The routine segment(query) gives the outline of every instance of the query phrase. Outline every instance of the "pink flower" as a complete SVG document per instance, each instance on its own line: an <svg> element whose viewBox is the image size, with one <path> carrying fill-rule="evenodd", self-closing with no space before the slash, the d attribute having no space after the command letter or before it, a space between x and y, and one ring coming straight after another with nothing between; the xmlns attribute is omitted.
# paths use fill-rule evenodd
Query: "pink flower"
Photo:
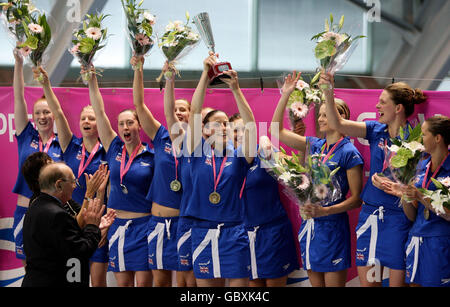
<svg viewBox="0 0 450 307"><path fill-rule="evenodd" d="M326 198L327 195L329 190L328 189L326 185L322 184L320 184L314 188L314 192L317 197L318 198L322 200Z"/></svg>
<svg viewBox="0 0 450 307"><path fill-rule="evenodd" d="M450 187L450 177L445 177L447 178L439 178L439 180L442 184L448 188Z"/></svg>
<svg viewBox="0 0 450 307"><path fill-rule="evenodd" d="M137 41L138 41L141 46L150 45L150 41L148 36L144 35L145 34L137 33L135 37Z"/></svg>
<svg viewBox="0 0 450 307"><path fill-rule="evenodd" d="M40 25L32 23L31 22L28 26L29 29L32 33L37 34L41 33L43 30L43 29Z"/></svg>
<svg viewBox="0 0 450 307"><path fill-rule="evenodd" d="M310 182L307 176L302 174L299 177L301 181L301 183L296 187L301 190L305 190L310 186Z"/></svg>
<svg viewBox="0 0 450 307"><path fill-rule="evenodd" d="M299 102L296 102L292 104L290 108L292 112L293 112L295 116L301 119L305 118L308 113L309 109L309 107L308 106L304 104Z"/></svg>
<svg viewBox="0 0 450 307"><path fill-rule="evenodd" d="M23 57L25 57L29 55L32 51L32 49L27 46L23 46L25 47L20 48L20 50L19 50Z"/></svg>
<svg viewBox="0 0 450 307"><path fill-rule="evenodd" d="M79 51L80 43L79 43L74 46L72 48L70 51L70 52L72 55L76 55Z"/></svg>
<svg viewBox="0 0 450 307"><path fill-rule="evenodd" d="M310 87L308 83L307 83L302 80L298 80L297 85L296 83L296 88L301 91L306 88L309 88Z"/></svg>
<svg viewBox="0 0 450 307"><path fill-rule="evenodd" d="M91 38L95 40L99 40L101 38L102 34L101 29L96 27L91 27L86 30L86 36Z"/></svg>

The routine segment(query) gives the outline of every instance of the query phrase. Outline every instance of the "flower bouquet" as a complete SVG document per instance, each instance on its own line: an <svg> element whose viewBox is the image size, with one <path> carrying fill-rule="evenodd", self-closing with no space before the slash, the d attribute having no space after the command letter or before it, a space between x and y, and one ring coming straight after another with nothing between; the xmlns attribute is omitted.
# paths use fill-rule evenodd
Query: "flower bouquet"
<svg viewBox="0 0 450 307"><path fill-rule="evenodd" d="M28 55L35 68L39 67L42 63L43 56L45 51L49 45L51 40L51 29L47 21L47 16L43 13L39 12L38 14L25 16L22 20L22 24L25 34L26 40L21 44L17 47L22 48L22 55ZM42 82L42 74L37 79Z"/></svg>
<svg viewBox="0 0 450 307"><path fill-rule="evenodd" d="M441 177L436 179L432 178L431 179L435 186L436 186L436 190L432 191L424 188L419 188L419 190L422 194L430 199L430 202L437 215L442 215L450 213L450 177L445 178Z"/></svg>
<svg viewBox="0 0 450 307"><path fill-rule="evenodd" d="M121 0L124 11L127 18L127 36L133 50L133 55L138 56L145 56L151 50L154 45L153 26L155 23L155 15L150 14L147 10L140 8L143 2L142 0L136 5L136 0ZM137 65L133 65L133 70L141 69L143 63L139 62Z"/></svg>
<svg viewBox="0 0 450 307"><path fill-rule="evenodd" d="M30 18L29 17L32 13L37 11L33 5L30 0L10 0L6 2L0 3L1 10L0 11L0 16L3 24L14 39L17 42L23 43L25 39L25 30L22 22L26 17Z"/></svg>
<svg viewBox="0 0 450 307"><path fill-rule="evenodd" d="M320 63L320 68L318 73L314 77L311 83L315 83L319 79L321 71L324 70L329 73L333 74L345 65L356 47L356 41L361 38L366 37L361 35L353 38L348 33L340 33L343 27L345 18L343 14L338 25L334 25L334 19L332 14L330 14L330 20L325 20L325 31L322 32L312 37L311 40L317 40L317 44L315 48L315 57Z"/></svg>
<svg viewBox="0 0 450 307"><path fill-rule="evenodd" d="M383 169L383 173L377 175L386 176L401 185L401 190L404 190L407 186L413 182L417 173L417 166L422 156L425 147L422 144L422 138L421 125L419 124L412 128L408 125L409 136L405 138L405 133L404 129L400 129L400 139L396 138L391 138L392 146L385 146L385 159ZM406 201L405 196L401 197Z"/></svg>
<svg viewBox="0 0 450 307"><path fill-rule="evenodd" d="M303 119L308 115L310 110L315 106L320 104L322 100L322 91L314 87L303 80L299 79L296 85L295 89L290 96L287 104L287 108L292 129L295 127L295 123L299 120ZM281 82L279 82L279 86L283 86Z"/></svg>
<svg viewBox="0 0 450 307"><path fill-rule="evenodd" d="M85 19L82 23L82 28L73 33L75 39L71 40L74 46L68 51L76 57L82 66L83 71L81 75L83 82L86 82L90 80L92 72L91 68L93 67L92 63L96 52L103 48L107 44L103 44L107 36L107 28L102 29L102 21L110 15L99 15L95 14L91 15L87 14Z"/></svg>
<svg viewBox="0 0 450 307"><path fill-rule="evenodd" d="M338 167L331 171L327 164L322 162L324 155L318 154L308 155L304 167L300 162L299 156L294 153L289 157L284 149L280 147L282 155L274 155L270 161L260 157L265 165L270 165L266 169L278 182L286 187L287 196L298 205L303 219L308 219L309 217L303 215L301 207L307 203L318 205L324 205L338 200L341 196L341 189L334 175L335 175L340 168Z"/></svg>
<svg viewBox="0 0 450 307"><path fill-rule="evenodd" d="M181 21L170 22L165 29L165 33L160 38L159 46L169 63L169 70L164 77L171 79L172 75L171 70L175 72L178 76L179 74L175 67L175 62L190 52L197 44L200 40L200 36L192 30L192 28L188 26L190 16L188 12L186 12L186 18L187 20L185 24ZM163 71L157 79L159 83L164 73Z"/></svg>

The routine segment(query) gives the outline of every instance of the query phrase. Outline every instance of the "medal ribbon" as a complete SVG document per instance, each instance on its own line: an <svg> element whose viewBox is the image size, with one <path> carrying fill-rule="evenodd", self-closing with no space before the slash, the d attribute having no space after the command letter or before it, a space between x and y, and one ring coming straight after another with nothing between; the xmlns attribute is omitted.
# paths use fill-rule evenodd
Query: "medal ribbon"
<svg viewBox="0 0 450 307"><path fill-rule="evenodd" d="M177 180L177 173L178 163L179 165L178 159L177 159L175 150L173 146L172 147L172 151L175 163L175 180Z"/></svg>
<svg viewBox="0 0 450 307"><path fill-rule="evenodd" d="M44 149L43 148L43 143L41 138L39 134L39 151L42 152L42 151L46 153L47 153L49 149L51 144L55 137L55 136L52 132L52 135L46 143L46 145Z"/></svg>
<svg viewBox="0 0 450 307"><path fill-rule="evenodd" d="M332 148L322 160L321 162L324 163L328 160L331 155L335 150L340 143L344 140L344 137L341 137L339 140ZM321 152L321 154L322 156L324 152L326 147L327 147L327 143L325 143L325 145Z"/></svg>
<svg viewBox="0 0 450 307"><path fill-rule="evenodd" d="M124 143L123 147L121 160L120 169L120 184L122 184L123 178L128 171L139 150L141 147L142 143L140 142L139 144L133 152L128 161L126 165L125 164L126 147Z"/></svg>
<svg viewBox="0 0 450 307"><path fill-rule="evenodd" d="M435 177L444 163L448 157L450 153L448 153L446 157L443 160L439 166L432 175L430 179L429 178L428 183L426 183L427 181L428 174L431 167L431 159L426 171L424 179L422 184L422 188L424 188L428 189L428 188L431 183L431 178L435 178Z"/></svg>
<svg viewBox="0 0 450 307"><path fill-rule="evenodd" d="M86 149L84 144L83 142L82 149L82 155L78 170L78 175L77 179L79 179L82 174L87 167L89 165L97 151L100 146L100 142L98 140L97 142L89 156L88 160L84 163L86 155Z"/></svg>
<svg viewBox="0 0 450 307"><path fill-rule="evenodd" d="M216 189L218 184L220 180L221 175L222 175L225 164L227 160L227 156L225 156L222 162L219 173L216 180L216 170L215 159L214 150L212 150L212 162L213 166L214 182L214 192L216 192Z"/></svg>

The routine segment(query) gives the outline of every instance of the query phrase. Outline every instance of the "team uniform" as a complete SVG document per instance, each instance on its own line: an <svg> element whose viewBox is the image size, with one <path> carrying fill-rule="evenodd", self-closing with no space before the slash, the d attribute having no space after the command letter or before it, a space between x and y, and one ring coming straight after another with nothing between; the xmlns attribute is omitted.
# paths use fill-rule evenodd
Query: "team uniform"
<svg viewBox="0 0 450 307"><path fill-rule="evenodd" d="M300 245L302 261L305 269L317 272L335 272L344 270L351 267L351 242L349 220L347 212L344 212L336 214L303 220L300 228L298 238ZM341 190L341 196L339 200L323 205L327 207L343 202L346 198L349 188L348 180L346 171L356 166L364 164L362 156L350 141L349 137L345 137L338 143L329 145L329 148L325 148L323 153L326 155L332 152L331 158L326 159L326 163L332 172L336 167L340 167L335 176ZM326 139L321 139L314 137L307 137L307 140L310 144L310 154L314 154L321 153L323 147L326 143Z"/></svg>
<svg viewBox="0 0 450 307"><path fill-rule="evenodd" d="M432 287L450 287L450 222L445 220L434 213L431 210L424 214L425 208L423 204L419 203L416 219L410 231L408 240L405 246L406 250L406 283L417 283L423 286ZM430 178L433 174L430 170L426 176L426 171L431 161L431 157L421 161L418 167L419 171L417 180L416 187L422 187L430 182L427 190L436 190L436 187ZM450 155L447 158L437 173L434 177L436 179L445 178L450 176ZM425 216L429 217L426 220Z"/></svg>
<svg viewBox="0 0 450 307"><path fill-rule="evenodd" d="M267 278L278 278L286 276L294 270L299 268L292 226L282 205L279 194L277 181L267 173L259 157L256 157L247 174L245 182L242 188L242 199L245 210L244 219L244 223L249 239L251 272L250 279Z"/></svg>
<svg viewBox="0 0 450 307"><path fill-rule="evenodd" d="M385 146L391 146L390 138L386 124L382 124L376 121L366 121L366 138L369 142L370 146L370 172L369 179L365 185L361 196L363 203L356 229L357 237L356 266L368 266L377 264L382 266L386 266L392 269L401 270L405 270L404 247L412 224L406 217L399 203L399 198L389 194L375 187L370 179L375 173L383 172L385 156ZM407 137L409 133L408 129L409 124L406 125L405 134Z"/></svg>
<svg viewBox="0 0 450 307"><path fill-rule="evenodd" d="M180 209L180 205L182 194L182 188L175 192L171 188L171 184L175 180L180 181L181 168L180 167L180 155L174 155L172 144L169 133L165 127L161 125L152 141L154 146L155 155L154 162L154 174L151 186L147 196L147 200L169 208ZM177 232L179 216L173 217L160 217L152 216L149 222L148 229L148 261L150 270L178 270L177 242Z"/></svg>
<svg viewBox="0 0 450 307"><path fill-rule="evenodd" d="M60 161L62 158L62 154L57 135L54 136L48 144L42 144L38 131L33 126L30 121L29 121L20 135L15 134L18 145L18 176L15 185L13 189L13 193L19 194L31 199L33 194L29 188L21 172L23 164L29 155L40 151L44 151L55 161ZM17 205L14 214L14 218L13 227L16 251L16 258L25 260L25 255L23 249L23 236L22 232L24 216L28 209L28 208Z"/></svg>
<svg viewBox="0 0 450 307"><path fill-rule="evenodd" d="M189 271L193 270L192 257L192 241L191 237L192 229L192 219L186 215L186 209L192 197L192 192L191 165L192 157L187 152L183 152L182 156L179 158L180 162L180 170L182 190L182 197L180 203L180 215L177 232L177 244L178 266L178 271Z"/></svg>
<svg viewBox="0 0 450 307"><path fill-rule="evenodd" d="M77 187L73 190L72 199L81 204L83 203L87 187L84 173L93 174L97 171L100 165L106 163L106 153L101 143L99 143L98 147L95 151L94 155L91 159L91 154L83 149L83 138L77 138L74 134L71 140L65 151L62 155L64 161L72 170L78 181ZM90 260L95 262L106 263L108 262L108 246L106 245L96 250L96 251ZM106 205L106 194L104 202ZM81 167L86 166L84 170ZM84 152L84 158L83 155L83 150Z"/></svg>
<svg viewBox="0 0 450 307"><path fill-rule="evenodd" d="M187 207L185 214L193 219L191 233L193 257L193 269L195 277L199 279L224 278L249 278L250 265L249 260L249 244L248 237L243 224L243 207L239 199L239 193L249 166L241 151L227 150L227 155L214 151L203 139L200 147L195 150L191 159L192 198ZM211 196L214 191L220 195L220 200L216 197ZM202 147L204 152L198 155ZM215 167L215 177L213 171ZM214 200L215 204L209 200Z"/></svg>
<svg viewBox="0 0 450 307"><path fill-rule="evenodd" d="M106 156L110 171L110 184L111 188L108 200L108 207L117 210L124 210L139 213L151 213L151 203L145 198L148 192L153 177L154 169L154 152L144 143L145 148L141 153L136 155L128 171L123 177L122 183L120 177L120 171L122 156L123 152L125 155L125 164L130 159L123 143L117 135L112 142ZM124 219L116 218L110 228L108 233L109 247L109 270L114 272L131 271L148 271L147 246L147 227L150 216L145 216L140 218L128 219Z"/></svg>

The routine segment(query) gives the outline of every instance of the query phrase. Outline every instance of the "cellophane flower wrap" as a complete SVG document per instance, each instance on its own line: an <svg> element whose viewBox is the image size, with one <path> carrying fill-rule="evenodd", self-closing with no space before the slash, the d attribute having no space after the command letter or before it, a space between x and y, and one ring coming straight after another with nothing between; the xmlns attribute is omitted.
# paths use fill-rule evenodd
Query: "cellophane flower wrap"
<svg viewBox="0 0 450 307"><path fill-rule="evenodd" d="M405 190L408 185L412 184L417 174L417 167L422 157L424 150L422 139L421 125L417 124L414 128L408 125L407 128L409 132L408 138L405 135L405 130L400 128L400 138L391 138L392 145L385 147L385 153L384 170L381 176L385 176L401 185L401 189ZM402 198L407 201L409 200L403 196Z"/></svg>
<svg viewBox="0 0 450 307"><path fill-rule="evenodd" d="M356 47L356 43L358 39L365 37L361 35L353 37L347 33L341 33L344 23L345 18L343 14L338 24L334 24L334 18L332 14L330 14L330 20L326 19L324 31L317 34L318 35L313 36L311 40L316 40L317 44L314 51L315 57L320 62L320 69L313 79L312 84L319 79L321 71L324 70L328 73L333 74L342 68L347 62Z"/></svg>
<svg viewBox="0 0 450 307"><path fill-rule="evenodd" d="M83 20L81 29L74 31L73 35L76 37L72 40L73 46L69 51L72 55L74 55L85 70L81 75L83 82L89 81L91 77L94 57L98 51L106 46L107 28L103 28L102 25L103 20L110 15L96 14L91 15L87 14L85 20Z"/></svg>
<svg viewBox="0 0 450 307"><path fill-rule="evenodd" d="M296 122L305 118L309 114L310 110L319 105L323 100L323 94L321 90L315 87L314 87L313 83L309 84L302 79L299 79L294 90L290 96L287 104L286 108L288 112L291 128L294 129ZM284 76L281 80L277 80L278 85L281 90L284 80Z"/></svg>
<svg viewBox="0 0 450 307"><path fill-rule="evenodd" d="M122 4L127 20L127 37L133 51L133 55L138 56L143 56L148 55L150 51L154 46L155 38L153 34L153 27L156 21L156 17L147 10L141 8L143 1L140 1L137 5L135 0L121 0ZM133 66L133 70L141 69L142 63L140 62Z"/></svg>
<svg viewBox="0 0 450 307"><path fill-rule="evenodd" d="M16 48L17 42L22 43L25 41L25 31L24 26L22 22L27 16L29 19L29 16L37 11L33 4L30 0L8 0L10 1L0 3L0 13L1 23L14 41L13 44ZM21 48L20 52L28 54L31 50L27 47L25 48Z"/></svg>
<svg viewBox="0 0 450 307"><path fill-rule="evenodd" d="M441 177L436 179L434 178L430 178L436 187L436 190L428 190L424 188L419 188L419 190L424 196L428 197L433 208L437 215L444 215L450 213L450 177Z"/></svg>
<svg viewBox="0 0 450 307"><path fill-rule="evenodd" d="M45 52L51 41L52 36L52 32L47 20L46 14L39 11L35 11L35 13L24 16L21 21L24 32L24 42L17 47L25 51L21 54L27 55L32 64L35 68L39 67L42 63L43 57ZM42 75L38 76L38 81L42 81Z"/></svg>
<svg viewBox="0 0 450 307"><path fill-rule="evenodd" d="M335 175L341 167L336 167L332 172L327 164L322 161L325 155L319 154L306 155L304 166L300 161L299 156L294 153L291 156L287 155L284 149L280 147L282 155L273 155L271 160L264 159L264 157L260 157L266 167L266 171L276 179L282 185L286 188L287 196L299 206L301 215L303 219L308 219L308 216L303 215L302 210L302 206L308 203L316 205L323 205L337 201L341 196L341 189Z"/></svg>
<svg viewBox="0 0 450 307"><path fill-rule="evenodd" d="M195 33L189 25L190 16L188 12L186 12L186 23L179 21L169 22L165 29L165 32L159 37L159 46L169 63L170 71L166 73L166 78L171 78L172 70L178 75L180 74L175 67L175 63L185 56L199 43L200 39L199 34ZM163 71L157 79L158 83L160 81L163 75Z"/></svg>

